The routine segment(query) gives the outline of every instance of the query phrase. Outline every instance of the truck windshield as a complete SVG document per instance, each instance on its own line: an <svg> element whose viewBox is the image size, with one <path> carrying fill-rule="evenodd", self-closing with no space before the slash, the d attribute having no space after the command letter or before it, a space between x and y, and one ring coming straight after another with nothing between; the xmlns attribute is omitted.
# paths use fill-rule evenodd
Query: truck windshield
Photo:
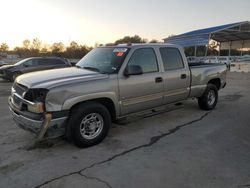
<svg viewBox="0 0 250 188"><path fill-rule="evenodd" d="M91 51L79 61L76 65L78 67L98 72L106 74L111 74L118 73L119 70L127 54L128 54L129 48L113 47L99 47L101 48L96 48Z"/></svg>

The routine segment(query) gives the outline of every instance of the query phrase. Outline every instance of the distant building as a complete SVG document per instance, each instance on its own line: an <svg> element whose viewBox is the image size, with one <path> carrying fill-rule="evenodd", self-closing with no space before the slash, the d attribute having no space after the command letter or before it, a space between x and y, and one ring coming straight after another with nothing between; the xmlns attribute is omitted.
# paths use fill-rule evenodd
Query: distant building
<svg viewBox="0 0 250 188"><path fill-rule="evenodd" d="M10 60L14 60L19 58L19 55L13 54L9 55L7 55L6 58Z"/></svg>
<svg viewBox="0 0 250 188"><path fill-rule="evenodd" d="M0 52L0 57L5 58L7 57L7 53L3 52Z"/></svg>
<svg viewBox="0 0 250 188"><path fill-rule="evenodd" d="M220 55L220 50L224 50L228 51L228 55L230 56L232 50L237 50L241 51L241 56L244 50L245 49L249 49L250 47L250 22L248 21L243 21L245 22L240 22L229 24L214 27L203 29L196 30L178 35L168 37L168 38L163 39L165 43L170 43L179 45L185 48L192 47L196 48L194 49L195 53L194 54L196 57L197 53L197 48L200 46L204 46L206 49L205 56L207 55L207 51L210 43L210 41L215 41L217 42L219 46L218 50Z"/></svg>

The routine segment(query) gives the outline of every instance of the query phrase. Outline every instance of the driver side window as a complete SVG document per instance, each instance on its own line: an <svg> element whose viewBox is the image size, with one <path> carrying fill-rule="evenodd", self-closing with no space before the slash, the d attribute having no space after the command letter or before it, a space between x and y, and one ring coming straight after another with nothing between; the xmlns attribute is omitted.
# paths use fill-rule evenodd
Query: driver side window
<svg viewBox="0 0 250 188"><path fill-rule="evenodd" d="M153 48L141 48L143 49L139 49L135 50L130 59L128 65L137 65L141 67L144 73L158 72L158 65L155 53Z"/></svg>

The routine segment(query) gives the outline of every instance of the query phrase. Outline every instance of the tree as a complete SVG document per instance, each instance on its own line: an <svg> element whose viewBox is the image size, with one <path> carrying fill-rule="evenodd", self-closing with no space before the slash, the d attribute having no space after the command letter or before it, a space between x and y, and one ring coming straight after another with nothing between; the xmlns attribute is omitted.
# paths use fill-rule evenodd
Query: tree
<svg viewBox="0 0 250 188"><path fill-rule="evenodd" d="M23 47L26 49L30 49L31 45L31 43L29 39L25 39L23 42Z"/></svg>
<svg viewBox="0 0 250 188"><path fill-rule="evenodd" d="M59 55L60 56L64 50L64 48L65 48L63 43L61 42L57 42L59 43L54 43L51 48L51 49L53 55L57 55L58 56Z"/></svg>
<svg viewBox="0 0 250 188"><path fill-rule="evenodd" d="M115 42L116 46L117 44L128 43L146 43L147 41L148 40L144 39L137 35L133 36L132 37L130 36L125 36L124 38L116 40Z"/></svg>
<svg viewBox="0 0 250 188"><path fill-rule="evenodd" d="M70 44L70 48L73 49L78 49L79 47L77 43L78 42L72 41Z"/></svg>
<svg viewBox="0 0 250 188"><path fill-rule="evenodd" d="M67 47L65 52L63 53L64 57L69 58L77 58L77 59L81 58L87 54L87 53L92 49L84 45L79 45L75 42L73 41L69 44L71 45Z"/></svg>
<svg viewBox="0 0 250 188"><path fill-rule="evenodd" d="M45 47L43 47L40 51L40 53L44 54L48 53L48 49Z"/></svg>
<svg viewBox="0 0 250 188"><path fill-rule="evenodd" d="M159 43L159 41L155 39L153 39L148 43Z"/></svg>
<svg viewBox="0 0 250 188"><path fill-rule="evenodd" d="M9 50L9 46L5 43L2 43L0 47L0 52L7 52Z"/></svg>
<svg viewBox="0 0 250 188"><path fill-rule="evenodd" d="M36 39L33 39L32 46L33 49L40 51L41 49L42 43L38 38L34 38Z"/></svg>

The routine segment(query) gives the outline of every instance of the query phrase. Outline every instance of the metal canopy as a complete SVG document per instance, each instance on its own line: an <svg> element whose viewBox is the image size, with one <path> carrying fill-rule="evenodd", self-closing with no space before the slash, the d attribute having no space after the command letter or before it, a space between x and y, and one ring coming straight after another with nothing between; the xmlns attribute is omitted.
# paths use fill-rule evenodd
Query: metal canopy
<svg viewBox="0 0 250 188"><path fill-rule="evenodd" d="M246 40L250 40L250 22L248 21L243 21L245 22L240 22L229 24L214 27L203 29L193 31L189 32L163 39L165 41L164 42L176 44L183 46L183 47L194 46L208 45L211 39L221 43L225 42L242 41L243 46L245 39ZM250 48L250 46L245 46L243 47L247 47Z"/></svg>

